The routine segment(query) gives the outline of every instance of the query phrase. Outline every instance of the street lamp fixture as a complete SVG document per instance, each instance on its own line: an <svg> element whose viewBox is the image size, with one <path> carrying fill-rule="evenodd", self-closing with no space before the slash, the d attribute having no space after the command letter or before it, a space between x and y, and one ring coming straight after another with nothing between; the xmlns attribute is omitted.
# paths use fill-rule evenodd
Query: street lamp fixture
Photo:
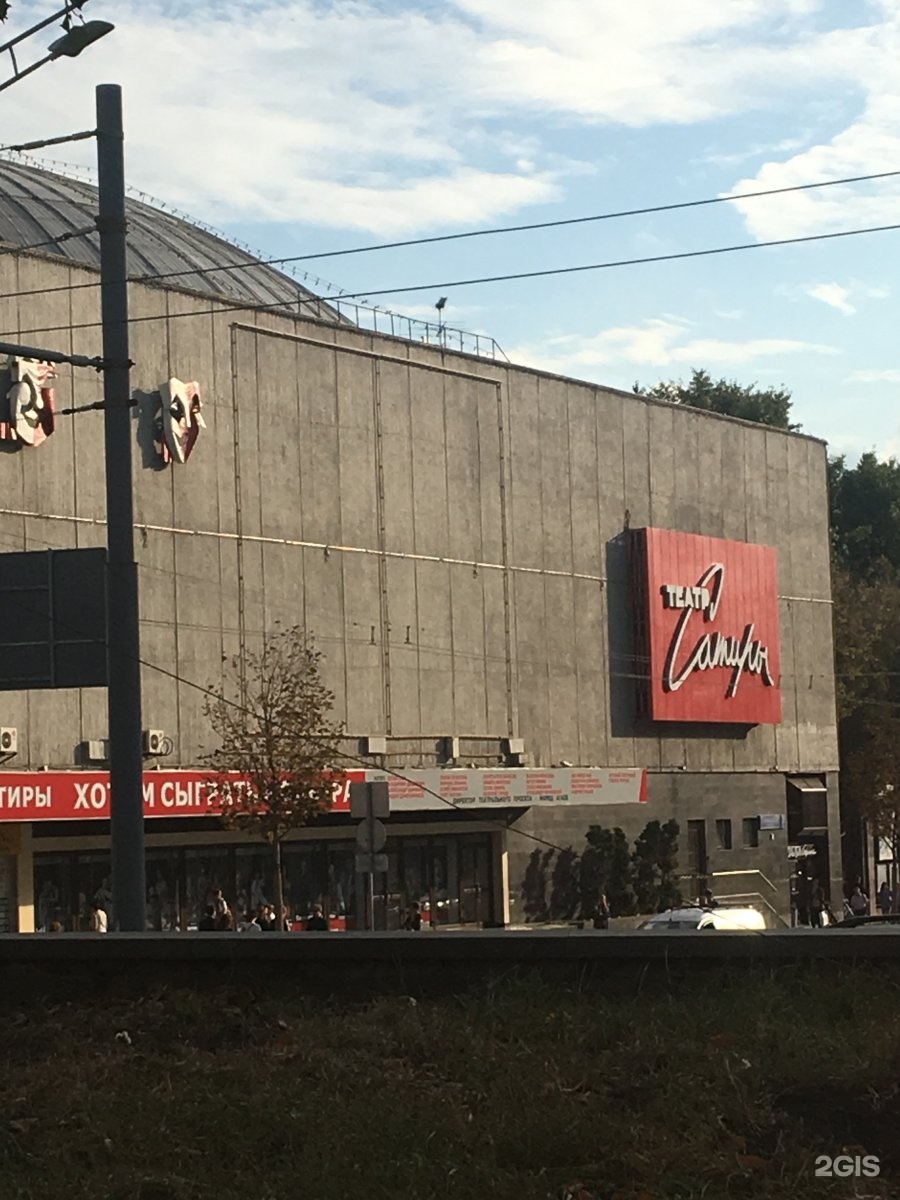
<svg viewBox="0 0 900 1200"><path fill-rule="evenodd" d="M88 0L69 0L64 7L28 30L0 46L0 55L9 52L14 72L12 77L0 84L0 92L34 72L47 63L62 57L76 57L84 49L114 29L111 23L103 21L90 21L75 25L72 21L73 11L81 15L81 9ZM36 33L57 21L63 17L62 24L65 33L48 47L50 53L20 71L14 48ZM0 0L1 9L4 0Z"/></svg>
<svg viewBox="0 0 900 1200"><path fill-rule="evenodd" d="M115 29L114 25L108 22L100 20L93 20L82 24L72 26L63 36L52 43L49 47L51 60L64 56L73 58L79 55L81 51Z"/></svg>

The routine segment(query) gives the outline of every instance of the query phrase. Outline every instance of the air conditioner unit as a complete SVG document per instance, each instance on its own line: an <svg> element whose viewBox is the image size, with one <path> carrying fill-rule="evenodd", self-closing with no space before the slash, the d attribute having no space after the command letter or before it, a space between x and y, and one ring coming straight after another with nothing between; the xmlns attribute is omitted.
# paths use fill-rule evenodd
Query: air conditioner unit
<svg viewBox="0 0 900 1200"><path fill-rule="evenodd" d="M452 736L446 736L441 739L441 750L443 761L448 763L457 761L460 757L460 738Z"/></svg>
<svg viewBox="0 0 900 1200"><path fill-rule="evenodd" d="M88 762L106 762L108 759L108 741L102 740L91 740L87 741L83 744L84 750L84 759Z"/></svg>
<svg viewBox="0 0 900 1200"><path fill-rule="evenodd" d="M169 740L163 730L153 729L143 730L143 751L146 756L159 756L164 755L170 752Z"/></svg>
<svg viewBox="0 0 900 1200"><path fill-rule="evenodd" d="M362 738L362 753L367 756L382 755L387 754L387 738L384 736L375 736L371 735L366 737Z"/></svg>
<svg viewBox="0 0 900 1200"><path fill-rule="evenodd" d="M0 753L12 755L17 753L17 729L10 727L0 728Z"/></svg>

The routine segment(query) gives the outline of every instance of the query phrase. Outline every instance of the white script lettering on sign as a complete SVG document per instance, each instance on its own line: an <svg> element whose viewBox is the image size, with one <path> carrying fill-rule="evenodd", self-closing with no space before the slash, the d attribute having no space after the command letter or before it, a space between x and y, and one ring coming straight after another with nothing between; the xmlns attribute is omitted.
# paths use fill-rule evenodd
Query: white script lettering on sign
<svg viewBox="0 0 900 1200"><path fill-rule="evenodd" d="M666 658L663 676L664 690L671 692L677 691L693 673L725 666L733 669L726 693L729 698L736 695L743 672L760 676L764 685L773 686L774 682L770 674L768 648L754 638L754 622L747 623L739 636L726 635L720 632L702 633L691 650L682 657L682 644L688 635L694 613L701 612L705 622L714 621L722 597L725 575L724 564L714 562L701 576L695 586L665 584L661 589L664 607L682 610Z"/></svg>

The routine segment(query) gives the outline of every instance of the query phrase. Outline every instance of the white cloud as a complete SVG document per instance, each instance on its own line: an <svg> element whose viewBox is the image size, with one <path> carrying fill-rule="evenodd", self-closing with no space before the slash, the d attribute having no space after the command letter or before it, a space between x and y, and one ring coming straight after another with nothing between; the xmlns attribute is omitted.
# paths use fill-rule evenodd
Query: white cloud
<svg viewBox="0 0 900 1200"><path fill-rule="evenodd" d="M821 84L827 83L837 95L861 97L855 117L830 137L787 159L765 163L755 175L741 180L727 192L749 192L872 174L896 169L900 163L900 78L895 67L900 53L900 1L882 0L867 9L877 17L870 24L851 29L837 29L808 45L808 67L818 72ZM897 224L900 199L900 176L851 185L841 185L735 203L751 232L762 241L849 229ZM831 113L832 127L838 114Z"/></svg>
<svg viewBox="0 0 900 1200"><path fill-rule="evenodd" d="M183 5L166 0L119 0L115 33L77 60L54 65L4 95L4 128L21 140L91 122L92 82L107 72L126 81L127 170L134 185L217 222L264 221L325 224L389 234L488 222L528 206L558 199L563 178L598 166L558 156L555 140L542 127L525 137L510 131L529 119L553 117L637 126L698 121L773 105L778 97L825 77L853 81L847 58L861 69L871 60L887 61L871 30L842 30L839 37L818 34L803 24L813 0L640 0L559 0L553 5L525 5L519 0L456 0L429 10L362 0L264 0L248 7L226 2ZM83 143L70 152L87 163L93 151Z"/></svg>
<svg viewBox="0 0 900 1200"><path fill-rule="evenodd" d="M689 337L689 323L678 320L658 318L645 321L641 325L612 327L592 336L567 335L550 339L540 344L519 346L508 351L511 360L557 373L579 375L592 368L628 365L662 367L670 366L743 365L767 358L800 354L833 355L839 352L833 346L797 339L775 338L755 338L744 341Z"/></svg>
<svg viewBox="0 0 900 1200"><path fill-rule="evenodd" d="M856 311L856 307L849 302L850 292L847 288L833 282L818 284L807 288L806 292L809 296L822 302L846 315L853 315Z"/></svg>
<svg viewBox="0 0 900 1200"><path fill-rule="evenodd" d="M900 384L900 369L861 369L853 372L847 377L848 382L871 383L895 383Z"/></svg>

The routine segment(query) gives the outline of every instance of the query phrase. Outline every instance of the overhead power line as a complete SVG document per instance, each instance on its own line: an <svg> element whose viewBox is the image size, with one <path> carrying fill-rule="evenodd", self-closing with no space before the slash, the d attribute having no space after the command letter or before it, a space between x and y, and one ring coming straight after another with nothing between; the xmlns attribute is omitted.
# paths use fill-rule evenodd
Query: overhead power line
<svg viewBox="0 0 900 1200"><path fill-rule="evenodd" d="M230 272L250 269L263 265L280 265L317 259L368 253L391 249L412 247L503 234L541 230L700 207L751 199L895 177L900 174L898 169L888 171L757 191L607 212L579 217L501 227L488 227L455 233L293 256L285 256L203 268L187 268L181 271L149 273L130 277L129 282L149 282L190 275L194 277L226 271ZM43 289L33 289L7 294L8 299L55 292L77 290L100 286L98 281ZM37 246L17 248L24 252ZM60 242L71 234L55 239ZM38 246L53 244L45 241Z"/></svg>
<svg viewBox="0 0 900 1200"><path fill-rule="evenodd" d="M291 263L447 242L479 237L564 227L641 215L647 215L809 190L845 184L871 181L900 175L900 169L889 171L744 193L614 211L578 217L500 227L481 228L467 231L307 254L260 260L265 265ZM199 275L234 269L233 267L214 266L191 271L183 271L149 274L133 277L133 282L170 278L187 274Z"/></svg>
<svg viewBox="0 0 900 1200"><path fill-rule="evenodd" d="M899 223L759 242L754 242L628 259L491 276L408 285L341 293L327 298L313 294L292 302L297 305L322 303L327 306L338 301L374 296L438 290L491 283L523 280L698 258L758 249L811 243L881 232L898 231ZM263 304L249 304L217 305L213 299L205 308L175 313L161 313L129 318L129 324L223 314L230 312L279 312L296 317L301 314L294 312L286 301ZM4 333L0 337L71 331L98 328L101 322L85 322L68 325L35 328Z"/></svg>
<svg viewBox="0 0 900 1200"><path fill-rule="evenodd" d="M696 258L749 250L807 243L880 232L900 230L899 223L887 225L758 242L744 243L698 250L573 266L474 278L352 292L339 293L331 298L332 302L344 299L445 289L497 282L505 282L602 270L614 268Z"/></svg>

